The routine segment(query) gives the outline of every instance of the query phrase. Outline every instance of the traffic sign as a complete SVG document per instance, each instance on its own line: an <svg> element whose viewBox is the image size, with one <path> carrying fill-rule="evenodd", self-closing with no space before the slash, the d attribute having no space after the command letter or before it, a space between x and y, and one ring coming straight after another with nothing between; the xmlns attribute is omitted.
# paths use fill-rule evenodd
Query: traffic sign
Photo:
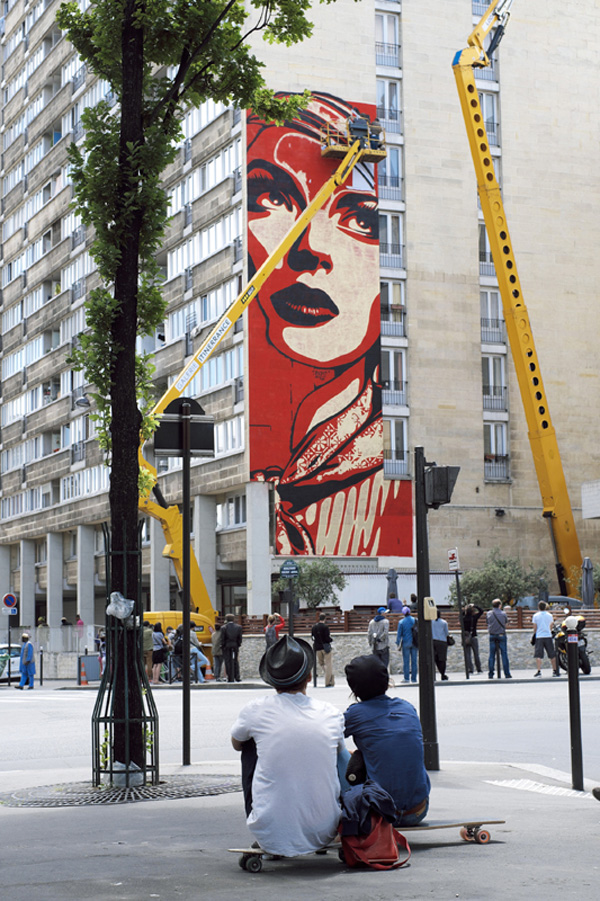
<svg viewBox="0 0 600 901"><path fill-rule="evenodd" d="M3 607L1 611L3 615L17 615L18 612L16 608L11 608Z"/></svg>
<svg viewBox="0 0 600 901"><path fill-rule="evenodd" d="M459 571L459 563L458 552L456 548L448 549L448 561L449 571Z"/></svg>
<svg viewBox="0 0 600 901"><path fill-rule="evenodd" d="M286 560L282 565L280 569L280 576L283 578L294 578L298 577L299 573L298 565L294 561L290 560Z"/></svg>
<svg viewBox="0 0 600 901"><path fill-rule="evenodd" d="M16 608L17 604L17 600L14 594L8 593L3 596L3 605L8 608Z"/></svg>

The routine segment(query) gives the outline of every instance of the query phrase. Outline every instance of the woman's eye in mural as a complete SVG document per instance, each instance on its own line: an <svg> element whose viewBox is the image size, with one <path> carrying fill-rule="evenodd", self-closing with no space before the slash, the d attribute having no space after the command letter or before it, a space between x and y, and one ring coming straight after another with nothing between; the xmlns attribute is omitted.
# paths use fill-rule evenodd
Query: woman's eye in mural
<svg viewBox="0 0 600 901"><path fill-rule="evenodd" d="M266 163L258 166L254 165L249 168L248 175L248 212L267 213L283 209L290 212L301 207L301 199L298 191L291 177L277 166Z"/></svg>
<svg viewBox="0 0 600 901"><path fill-rule="evenodd" d="M378 209L376 199L371 195L353 195L347 194L338 200L333 211L333 215L339 215L337 227L373 241L378 240Z"/></svg>

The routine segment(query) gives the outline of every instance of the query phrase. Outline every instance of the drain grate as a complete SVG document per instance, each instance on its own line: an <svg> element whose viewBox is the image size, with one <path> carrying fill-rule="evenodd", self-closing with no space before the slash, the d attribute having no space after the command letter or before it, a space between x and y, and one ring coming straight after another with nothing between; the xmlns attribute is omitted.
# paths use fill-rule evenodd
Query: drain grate
<svg viewBox="0 0 600 901"><path fill-rule="evenodd" d="M95 787L87 782L62 784L23 789L0 794L0 806L26 808L51 808L122 804L140 801L185 799L194 797L211 796L242 791L241 780L212 774L211 776L182 776L166 777L157 785L147 785L131 787L113 787L105 786Z"/></svg>

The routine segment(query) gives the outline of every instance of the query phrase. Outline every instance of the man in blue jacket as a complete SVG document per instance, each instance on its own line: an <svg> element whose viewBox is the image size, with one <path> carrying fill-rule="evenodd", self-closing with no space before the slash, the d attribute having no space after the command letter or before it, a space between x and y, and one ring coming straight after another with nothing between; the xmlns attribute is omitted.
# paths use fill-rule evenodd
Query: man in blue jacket
<svg viewBox="0 0 600 901"><path fill-rule="evenodd" d="M22 638L22 647L20 657L20 669L21 675L20 684L14 688L22 690L27 683L30 691L34 688L35 663L34 656L34 650L33 645L29 639L28 633L23 633Z"/></svg>
<svg viewBox="0 0 600 901"><path fill-rule="evenodd" d="M398 625L396 643L397 647L402 649L403 663L403 681L408 683L411 678L413 683L417 682L418 662L418 650L416 642L414 641L413 630L416 625L416 621L412 615L409 607L405 606L402 610L403 616Z"/></svg>

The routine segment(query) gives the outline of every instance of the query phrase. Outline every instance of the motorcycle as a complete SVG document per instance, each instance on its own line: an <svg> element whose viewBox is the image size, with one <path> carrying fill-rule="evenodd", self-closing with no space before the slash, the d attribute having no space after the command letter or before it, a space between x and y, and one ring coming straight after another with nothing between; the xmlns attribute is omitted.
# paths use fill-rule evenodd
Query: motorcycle
<svg viewBox="0 0 600 901"><path fill-rule="evenodd" d="M577 618L578 647L579 667L584 675L590 674L591 670L591 666L587 648L587 639L584 633L585 624L586 622L584 617L580 615ZM554 633L555 647L559 666L566 672L568 668L567 661L567 636L566 619Z"/></svg>

